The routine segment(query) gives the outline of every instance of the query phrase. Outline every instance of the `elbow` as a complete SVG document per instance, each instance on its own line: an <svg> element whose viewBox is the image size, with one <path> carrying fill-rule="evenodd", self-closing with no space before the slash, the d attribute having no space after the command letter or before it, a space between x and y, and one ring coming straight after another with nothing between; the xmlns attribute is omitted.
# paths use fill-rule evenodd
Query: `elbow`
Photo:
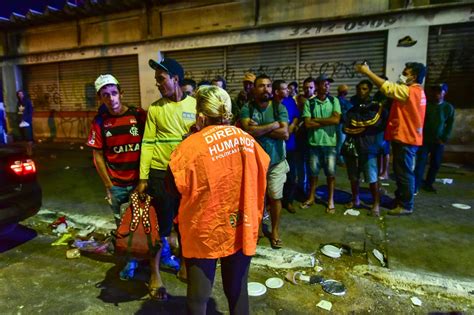
<svg viewBox="0 0 474 315"><path fill-rule="evenodd" d="M284 136L284 140L287 141L289 138L289 132L285 132L283 136Z"/></svg>

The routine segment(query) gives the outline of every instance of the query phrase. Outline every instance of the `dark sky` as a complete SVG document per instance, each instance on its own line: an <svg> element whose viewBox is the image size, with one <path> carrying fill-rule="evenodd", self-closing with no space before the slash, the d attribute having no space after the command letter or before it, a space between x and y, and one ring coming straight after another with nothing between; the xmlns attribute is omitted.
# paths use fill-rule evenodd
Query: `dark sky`
<svg viewBox="0 0 474 315"><path fill-rule="evenodd" d="M20 14L25 15L30 8L39 12L43 12L46 6L49 5L59 9L63 8L67 0L0 0L0 16L2 17L9 18L12 12L15 12ZM71 3L75 3L77 1L70 0Z"/></svg>

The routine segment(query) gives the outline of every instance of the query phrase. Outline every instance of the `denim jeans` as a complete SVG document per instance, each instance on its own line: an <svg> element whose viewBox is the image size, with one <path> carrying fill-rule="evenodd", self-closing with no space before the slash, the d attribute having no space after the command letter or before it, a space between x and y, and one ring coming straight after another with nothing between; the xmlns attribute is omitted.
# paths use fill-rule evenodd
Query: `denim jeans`
<svg viewBox="0 0 474 315"><path fill-rule="evenodd" d="M126 203L129 202L129 198L131 193L134 189L135 188L134 184L129 186L112 186L110 189L111 195L111 208L113 212L114 218L117 225L117 227L120 223L122 214L121 211L121 206Z"/></svg>
<svg viewBox="0 0 474 315"><path fill-rule="evenodd" d="M419 146L405 144L393 141L392 144L393 162L393 166L397 187L395 194L396 199L398 200L404 209L412 210L414 205L415 179L414 168L416 153Z"/></svg>
<svg viewBox="0 0 474 315"><path fill-rule="evenodd" d="M431 186L435 181L436 176L440 168L443 154L444 152L444 144L433 143L431 144L426 144L418 148L415 172L416 179L415 186L416 192L423 183L423 178L426 166L428 159L428 155L430 155L429 168L426 176L425 185Z"/></svg>
<svg viewBox="0 0 474 315"><path fill-rule="evenodd" d="M297 156L295 151L287 151L287 155L286 158L290 169L287 175L287 179L284 185L283 197L283 201L285 206L293 202L295 198L295 194L297 186Z"/></svg>
<svg viewBox="0 0 474 315"><path fill-rule="evenodd" d="M173 220L177 214L179 206L179 198L172 195L165 190L165 179L166 171L154 169L150 169L147 193L153 198L152 203L157 213L160 232L160 236L165 237L169 236L173 227Z"/></svg>

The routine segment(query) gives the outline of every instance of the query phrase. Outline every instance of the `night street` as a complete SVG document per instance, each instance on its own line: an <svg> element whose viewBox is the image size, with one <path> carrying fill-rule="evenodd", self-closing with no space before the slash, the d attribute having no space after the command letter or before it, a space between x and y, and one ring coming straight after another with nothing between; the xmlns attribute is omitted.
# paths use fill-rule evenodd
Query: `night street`
<svg viewBox="0 0 474 315"><path fill-rule="evenodd" d="M345 296L335 296L324 292L320 286L301 282L295 285L286 280L281 289L269 289L265 295L251 299L252 314L322 314L327 312L315 306L321 300L332 301L332 311L336 313L354 313L398 314L459 311L470 315L473 311L474 251L472 247L472 211L453 208L451 204L457 202L472 205L474 173L468 169L443 167L440 176L454 178L452 185L438 184L438 195L422 192L416 197L415 213L408 217L383 217L379 219L366 216L366 209L357 217L343 215L344 206L337 203L335 215L324 214L324 207L320 204L293 214L284 211L282 222L282 236L286 246L281 250L271 250L267 238L261 239L259 252L268 256L254 258L248 281L264 283L270 277L285 278L287 271L303 271L308 275L320 275L325 279L337 279L347 287ZM124 263L112 256L83 253L80 258L66 259L67 246L50 246L57 238L47 225L63 214L76 224L76 231L90 224L97 226L97 238L103 237L113 225L112 217L104 199L104 191L91 163L91 152L80 144L56 144L44 143L35 146L40 182L43 188L43 207L41 213L27 220L17 229L3 237L0 265L1 298L5 314L45 313L50 314L102 314L108 312L119 314L181 314L185 312L186 287L172 272L163 272L164 281L171 298L167 303L149 301L145 284L150 271L144 265L133 281L121 281L117 276ZM267 267L275 256L296 252L314 255L322 270L318 273L315 268L299 267L292 269ZM221 287L220 277L216 275L216 285L209 306L210 313L227 313L227 307ZM320 246L328 243L343 245L352 250L352 257L344 253L339 260L324 256L319 250ZM348 184L344 169L338 168L337 187L340 201L347 196ZM384 254L388 268L384 268L371 252L375 248ZM410 298L416 296L422 301L422 306L414 306ZM392 195L394 181L387 181L388 196Z"/></svg>

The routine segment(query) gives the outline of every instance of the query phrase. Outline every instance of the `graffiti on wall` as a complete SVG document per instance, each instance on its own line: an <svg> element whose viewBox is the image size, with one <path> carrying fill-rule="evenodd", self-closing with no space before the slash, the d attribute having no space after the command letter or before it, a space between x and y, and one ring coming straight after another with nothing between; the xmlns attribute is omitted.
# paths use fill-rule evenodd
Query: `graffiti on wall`
<svg viewBox="0 0 474 315"><path fill-rule="evenodd" d="M66 84L59 86L56 84L49 84L51 83L39 83L29 86L28 92L33 103L36 109L43 110L48 110L52 109L61 110L88 110L96 108L96 98L95 89L93 83L87 83L83 85L77 84Z"/></svg>
<svg viewBox="0 0 474 315"><path fill-rule="evenodd" d="M185 77L191 78L197 82L202 81L210 81L217 76L221 76L225 78L228 85L233 84L240 85L242 78L246 72L251 72L257 75L264 73L274 79L282 79L286 81L292 81L296 79L296 65L289 65L275 66L261 65L257 67L252 67L242 70L229 69L226 71L223 69L208 69L193 71L186 71ZM308 63L300 65L300 71L299 76L304 78L309 77L316 77L324 74L335 79L345 79L362 78L362 76L354 71L354 66L357 64L362 62L362 60L355 60L351 62L333 61L321 63L317 62ZM239 92L231 89L227 91L231 94Z"/></svg>

